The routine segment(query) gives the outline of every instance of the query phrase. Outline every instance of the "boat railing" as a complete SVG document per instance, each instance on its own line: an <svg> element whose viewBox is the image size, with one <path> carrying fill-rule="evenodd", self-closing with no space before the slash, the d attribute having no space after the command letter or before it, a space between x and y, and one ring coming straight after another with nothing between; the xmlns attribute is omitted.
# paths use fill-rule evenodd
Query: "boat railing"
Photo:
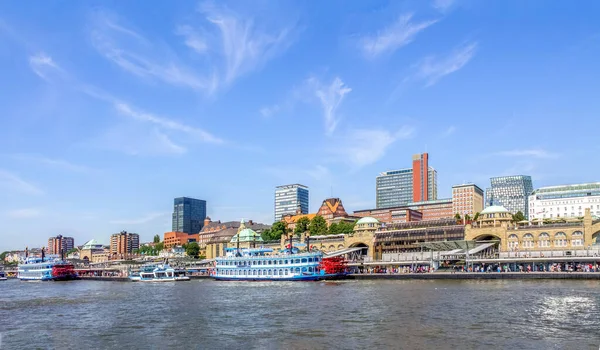
<svg viewBox="0 0 600 350"><path fill-rule="evenodd" d="M229 260L252 259L260 260L267 259L283 259L308 257L312 257L316 255L322 255L322 252L312 252L293 254L281 254L275 255L253 256L228 256L218 257L215 259L224 260Z"/></svg>

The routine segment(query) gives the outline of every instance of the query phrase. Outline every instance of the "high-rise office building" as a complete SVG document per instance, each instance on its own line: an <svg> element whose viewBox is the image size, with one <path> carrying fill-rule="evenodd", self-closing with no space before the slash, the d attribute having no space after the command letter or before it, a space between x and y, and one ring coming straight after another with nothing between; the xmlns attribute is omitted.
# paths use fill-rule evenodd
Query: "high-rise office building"
<svg viewBox="0 0 600 350"><path fill-rule="evenodd" d="M125 258L127 254L131 254L135 250L139 249L139 235L135 233L130 233L126 231L122 231L122 232L111 235L110 242L110 254L121 258Z"/></svg>
<svg viewBox="0 0 600 350"><path fill-rule="evenodd" d="M433 200L437 200L437 171L433 168L429 166L429 158L428 153L418 154L413 156L412 168L407 168L398 170L383 172L376 178L376 208L385 208L403 206L413 202L420 202Z"/></svg>
<svg viewBox="0 0 600 350"><path fill-rule="evenodd" d="M452 187L452 205L454 214L458 213L462 216L469 215L472 219L475 214L482 211L484 207L484 193L481 188L474 184L463 184L461 185L456 185Z"/></svg>
<svg viewBox="0 0 600 350"><path fill-rule="evenodd" d="M184 232L190 234L198 234L201 230L205 219L207 215L206 210L206 201L187 197L174 198L174 209L172 217L172 232Z"/></svg>
<svg viewBox="0 0 600 350"><path fill-rule="evenodd" d="M529 198L533 191L532 180L530 176L518 175L510 176L495 177L490 179L491 187L486 189L486 207L493 205L502 205L510 212L514 214L520 210L527 219L529 215L529 210L528 206Z"/></svg>
<svg viewBox="0 0 600 350"><path fill-rule="evenodd" d="M592 215L600 216L600 183L584 183L568 185L543 187L535 190L529 197L529 219L546 219L567 218L580 217L584 216L586 209L590 209Z"/></svg>
<svg viewBox="0 0 600 350"><path fill-rule="evenodd" d="M61 250L66 255L68 251L74 248L74 239L71 237L66 237L59 235L55 237L50 237L48 240L48 249L47 254L61 254Z"/></svg>
<svg viewBox="0 0 600 350"><path fill-rule="evenodd" d="M295 215L299 210L299 214L308 214L309 210L309 192L308 187L300 184L292 184L288 185L277 186L275 191L274 218L275 222L280 221L284 215L289 214Z"/></svg>

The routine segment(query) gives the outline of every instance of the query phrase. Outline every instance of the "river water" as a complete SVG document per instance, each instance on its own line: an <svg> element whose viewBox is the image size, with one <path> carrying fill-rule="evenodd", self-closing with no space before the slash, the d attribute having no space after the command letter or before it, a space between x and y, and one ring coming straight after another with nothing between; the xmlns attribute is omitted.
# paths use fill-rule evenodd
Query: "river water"
<svg viewBox="0 0 600 350"><path fill-rule="evenodd" d="M0 283L0 349L321 349L600 349L600 281L492 281L388 281L292 282L219 282L204 280L166 284L84 281L60 282L24 282L11 280Z"/></svg>

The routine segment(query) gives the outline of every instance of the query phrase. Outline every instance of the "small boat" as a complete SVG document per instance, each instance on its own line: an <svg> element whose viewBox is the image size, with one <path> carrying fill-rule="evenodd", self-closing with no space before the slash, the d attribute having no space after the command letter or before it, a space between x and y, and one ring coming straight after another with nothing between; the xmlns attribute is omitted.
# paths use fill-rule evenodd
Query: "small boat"
<svg viewBox="0 0 600 350"><path fill-rule="evenodd" d="M167 264L149 264L143 266L137 271L131 274L129 277L130 280L136 282L167 282L188 281L191 279L187 276L185 276L185 270L176 270L171 267Z"/></svg>
<svg viewBox="0 0 600 350"><path fill-rule="evenodd" d="M343 278L346 274L346 263L344 259L338 257L334 258L324 258L323 253L319 251L300 253L296 247L290 249L289 247L279 253L271 255L273 250L269 248L249 248L245 249L231 248L226 248L226 257L215 258L215 267L212 273L213 278L217 280L230 281L313 281Z"/></svg>
<svg viewBox="0 0 600 350"><path fill-rule="evenodd" d="M0 271L0 281L3 281L7 280L6 273L4 271Z"/></svg>

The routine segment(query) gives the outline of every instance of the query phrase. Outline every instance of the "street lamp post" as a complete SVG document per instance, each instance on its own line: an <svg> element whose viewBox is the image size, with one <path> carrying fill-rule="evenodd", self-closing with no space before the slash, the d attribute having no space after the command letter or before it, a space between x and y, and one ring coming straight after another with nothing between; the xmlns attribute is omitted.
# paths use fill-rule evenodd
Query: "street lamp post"
<svg viewBox="0 0 600 350"><path fill-rule="evenodd" d="M293 254L293 232L291 232L289 233L290 245L290 254Z"/></svg>
<svg viewBox="0 0 600 350"><path fill-rule="evenodd" d="M307 251L310 252L310 233L308 232L306 232L306 237L305 239L307 247Z"/></svg>

